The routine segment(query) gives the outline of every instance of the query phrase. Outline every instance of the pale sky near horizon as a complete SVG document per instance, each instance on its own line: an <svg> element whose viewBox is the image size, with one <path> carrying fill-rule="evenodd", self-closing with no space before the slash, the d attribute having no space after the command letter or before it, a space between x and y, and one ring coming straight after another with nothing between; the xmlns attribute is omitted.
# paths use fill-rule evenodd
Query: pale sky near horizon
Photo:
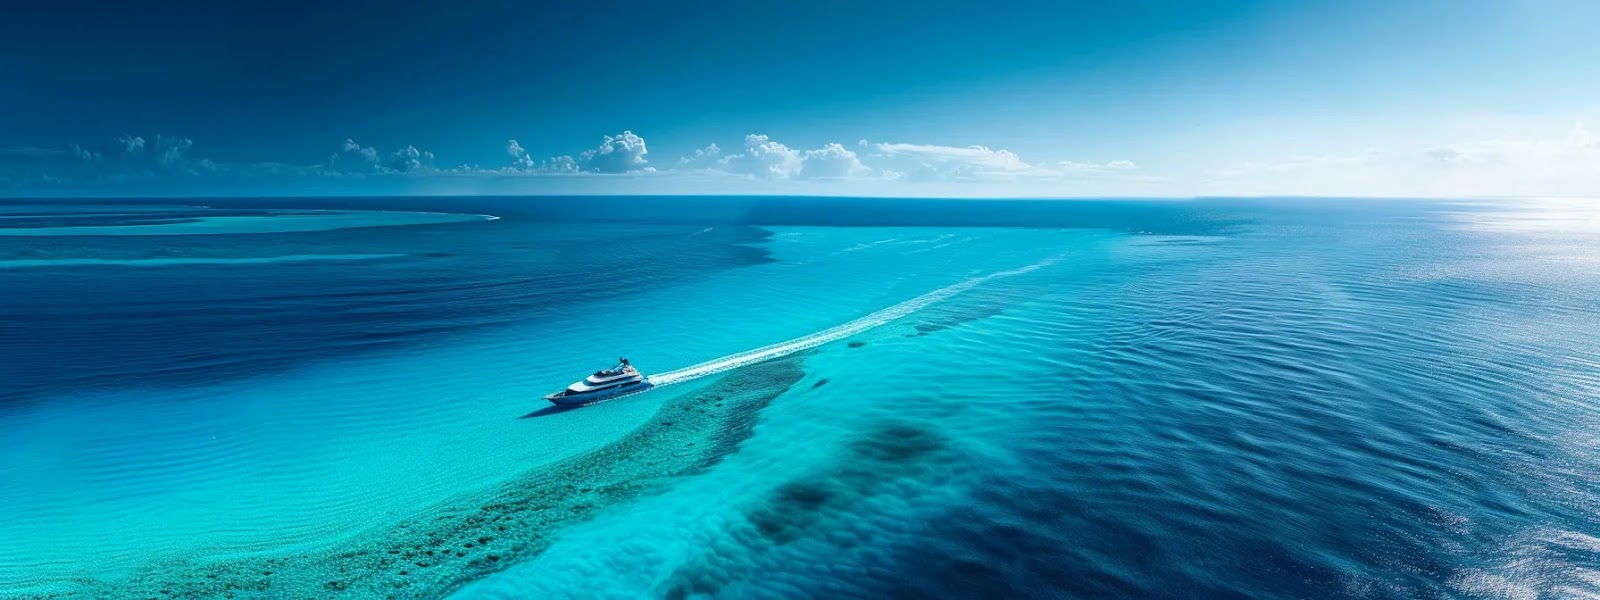
<svg viewBox="0 0 1600 600"><path fill-rule="evenodd" d="M1070 197L1235 195L1382 196L1600 196L1600 3L1570 0L1125 2L816 2L803 5L725 2L560 7L513 1L401 4L361 1L333 3L65 2L6 8L0 29L0 180L0 196L451 194L801 194Z"/></svg>

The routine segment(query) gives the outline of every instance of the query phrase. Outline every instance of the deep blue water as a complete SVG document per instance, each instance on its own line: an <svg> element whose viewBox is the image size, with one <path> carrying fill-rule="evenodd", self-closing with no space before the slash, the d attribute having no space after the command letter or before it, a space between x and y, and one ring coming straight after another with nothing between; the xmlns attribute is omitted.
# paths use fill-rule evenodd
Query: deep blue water
<svg viewBox="0 0 1600 600"><path fill-rule="evenodd" d="M0 229L73 227L69 235L0 236L0 471L0 538L25 541L0 551L0 596L384 597L773 597L1600 598L1600 228L1595 209L1574 203L1299 199L1160 201L1013 201L646 197L642 198L409 198L205 200L203 208L109 202L0 204ZM624 352L653 374L788 341L803 350L574 412L539 411L537 398ZM116 226L188 227L120 236Z"/></svg>
<svg viewBox="0 0 1600 600"><path fill-rule="evenodd" d="M767 234L757 228L725 228L697 236L693 226L617 227L597 233L549 228L536 240L517 235L530 224L510 220L411 227L352 229L291 234L162 236L158 242L139 236L19 238L20 255L58 260L79 256L125 261L189 256L224 257L337 256L355 248L371 259L291 262L278 269L226 263L159 269L98 266L0 269L0 285L9 292L0 303L0 336L11 342L0 375L9 382L0 392L0 405L91 387L180 384L255 375L355 353L399 347L481 327L500 327L517 320L536 319L567 304L589 302L709 276L724 270L768 260L757 243ZM664 242L672 243L670 260L659 260Z"/></svg>

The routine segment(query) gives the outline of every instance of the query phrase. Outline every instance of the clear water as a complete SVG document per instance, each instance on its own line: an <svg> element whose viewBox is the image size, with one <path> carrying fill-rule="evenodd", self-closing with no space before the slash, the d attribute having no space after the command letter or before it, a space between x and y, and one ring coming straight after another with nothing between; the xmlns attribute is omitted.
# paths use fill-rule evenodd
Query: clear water
<svg viewBox="0 0 1600 600"><path fill-rule="evenodd" d="M697 198L208 200L206 208L111 203L1 206L0 243L0 597L1115 597L1588 598L1600 589L1600 215L1582 204L1311 201L1088 202ZM539 398L624 354L673 385L578 410L547 409Z"/></svg>

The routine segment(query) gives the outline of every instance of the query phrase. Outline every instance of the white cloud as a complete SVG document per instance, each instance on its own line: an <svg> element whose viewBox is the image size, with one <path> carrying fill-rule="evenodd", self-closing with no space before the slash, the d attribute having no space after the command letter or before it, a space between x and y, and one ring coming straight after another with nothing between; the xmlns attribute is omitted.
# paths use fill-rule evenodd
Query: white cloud
<svg viewBox="0 0 1600 600"><path fill-rule="evenodd" d="M374 147L364 146L351 139L346 139L341 145L339 151L331 156L326 166L310 169L327 174L345 174L352 175L432 172L437 171L434 165L435 155L431 152L420 150L411 144L390 153L385 157ZM280 170L285 165L277 164L276 170Z"/></svg>
<svg viewBox="0 0 1600 600"><path fill-rule="evenodd" d="M567 155L553 157L539 164L535 169L535 171L553 173L577 173L582 171L578 161L572 157Z"/></svg>
<svg viewBox="0 0 1600 600"><path fill-rule="evenodd" d="M146 142L144 138L130 135L125 135L120 137L116 140L124 146L124 151L128 153L135 153L143 150L145 146Z"/></svg>
<svg viewBox="0 0 1600 600"><path fill-rule="evenodd" d="M1564 165L1571 166L1591 166L1600 154L1600 139L1582 123L1577 123L1565 135L1542 139L1496 139L1443 145L1429 148L1423 152L1436 164L1445 167L1463 167L1497 165L1522 169L1543 170Z"/></svg>
<svg viewBox="0 0 1600 600"><path fill-rule="evenodd" d="M745 147L743 153L726 156L719 161L722 168L731 173L750 176L762 179L789 179L799 174L803 165L803 159L800 153L762 134L750 134L745 137Z"/></svg>
<svg viewBox="0 0 1600 600"><path fill-rule="evenodd" d="M160 152L157 160L161 163L170 165L181 164L186 160L184 154L192 148L193 142L189 139L169 138L157 136L157 147Z"/></svg>
<svg viewBox="0 0 1600 600"><path fill-rule="evenodd" d="M695 150L691 155L681 157L677 163L679 168L694 169L703 169L715 166L721 154L721 148L715 143L711 143L707 147Z"/></svg>
<svg viewBox="0 0 1600 600"><path fill-rule="evenodd" d="M598 148L583 152L579 157L578 161L583 170L601 173L620 173L650 170L645 156L648 152L644 139L630 131L626 131L616 136L605 136L604 140Z"/></svg>
<svg viewBox="0 0 1600 600"><path fill-rule="evenodd" d="M392 171L402 173L416 172L433 169L434 153L421 151L413 146L409 145L404 148L396 151L391 154L388 168Z"/></svg>
<svg viewBox="0 0 1600 600"><path fill-rule="evenodd" d="M515 139L507 141L506 152L513 158L512 169L530 169L534 167L535 163L528 153Z"/></svg>
<svg viewBox="0 0 1600 600"><path fill-rule="evenodd" d="M596 148L581 152L575 158L571 155L562 155L536 162L525 148L515 140L508 140L504 150L511 158L511 164L504 169L492 170L487 172L563 173L608 173L653 172L654 168L649 165L645 156L649 153L644 139L630 131L625 131L620 134L604 136L602 143Z"/></svg>
<svg viewBox="0 0 1600 600"><path fill-rule="evenodd" d="M1115 160L1102 163L1096 163L1080 162L1068 160L1059 162L1057 170L1067 176L1090 177L1101 177L1121 175L1135 171L1139 168L1134 162L1126 160Z"/></svg>
<svg viewBox="0 0 1600 600"><path fill-rule="evenodd" d="M352 139L346 139L342 145L340 151L331 156L329 160L329 167L332 171L343 173L373 173L382 171L383 167L380 163L377 150L372 147L363 147Z"/></svg>
<svg viewBox="0 0 1600 600"><path fill-rule="evenodd" d="M1028 177L1046 179L1063 175L1063 171L1029 163L1010 151L982 146L961 147L899 143L871 143L863 138L854 145L873 151L863 156L839 143L829 143L819 148L803 151L796 150L763 134L746 135L743 152L725 156L711 164L717 150L715 145L679 160L680 167L713 166L712 170L760 179L778 180L799 179L861 179L924 181L980 181L999 178ZM1106 174L1121 173L1138 169L1132 161L1119 160L1098 164L1063 162L1077 174L1100 173Z"/></svg>
<svg viewBox="0 0 1600 600"><path fill-rule="evenodd" d="M97 162L106 162L113 171L126 174L130 172L199 174L216 170L216 166L210 159L192 159L187 155L194 145L191 139L162 135L156 135L152 144L140 137L125 137L119 140L124 146L123 154L119 156L108 153L90 153L91 159ZM151 147L155 151L146 155L145 150Z"/></svg>
<svg viewBox="0 0 1600 600"><path fill-rule="evenodd" d="M573 157L566 155L551 158L544 161L535 161L524 147L516 140L508 140L505 149L506 154L512 158L511 164L502 171L519 172L550 173L576 173L580 171L577 161Z"/></svg>
<svg viewBox="0 0 1600 600"><path fill-rule="evenodd" d="M1489 195L1592 195L1600 193L1600 139L1582 123L1576 123L1559 134L1478 140L1439 145L1427 148L1420 152L1425 168L1421 170L1424 177L1434 178L1445 193L1469 193Z"/></svg>
<svg viewBox="0 0 1600 600"><path fill-rule="evenodd" d="M863 163L855 153L836 143L830 143L821 148L807 151L803 154L801 176L808 179L843 179L866 176L873 171Z"/></svg>
<svg viewBox="0 0 1600 600"><path fill-rule="evenodd" d="M858 154L837 143L829 143L819 148L803 151L792 148L763 134L750 134L744 137L744 146L741 152L719 157L721 149L713 144L679 160L679 168L724 173L764 180L817 179L846 179L866 177L873 173L873 169L864 164Z"/></svg>
<svg viewBox="0 0 1600 600"><path fill-rule="evenodd" d="M880 156L911 164L901 166L916 179L967 179L992 177L1041 176L1057 175L1056 171L1025 162L1015 152L978 145L962 147L922 144L896 143L877 143L872 146Z"/></svg>
<svg viewBox="0 0 1600 600"><path fill-rule="evenodd" d="M168 176L210 175L219 169L212 160L191 158L189 154L194 145L190 139L161 135L150 138L126 135L114 139L109 143L88 146L75 144L63 149L41 148L17 148L0 151L0 176L9 181L36 182L55 184L78 182L110 182L155 179Z"/></svg>
<svg viewBox="0 0 1600 600"><path fill-rule="evenodd" d="M853 142L793 148L764 134L748 134L736 149L709 144L662 168L673 188L715 193L803 193L812 180L844 181L826 186L829 191L880 195L1029 196L1203 195L1578 196L1600 194L1600 135L1569 117L1560 121L1530 117L1501 117L1455 122L1449 128L1407 128L1409 139L1393 140L1356 136L1350 139L1277 132L1248 147L1223 139L1199 140L1195 146L1133 160L1030 162L1012 151L986 146L946 146L934 144ZM270 182L331 175L405 176L462 182L464 177L540 173L653 173L644 137L623 130L587 150L537 161L517 139L504 142L505 163L487 168L436 169L433 154L410 145L382 150L346 139L323 165L299 166L277 163L219 165L195 155L197 146L186 137L125 135L95 144L0 149L0 181L15 188L84 184L109 185L122 181L161 182L177 176L208 179L215 186L244 177ZM1288 140L1299 140L1305 147L1283 152ZM617 185L610 189L636 191L649 187ZM614 185L580 183L577 177L565 186ZM437 183L440 188L477 184ZM1229 159L1254 153L1254 160Z"/></svg>
<svg viewBox="0 0 1600 600"><path fill-rule="evenodd" d="M599 145L585 152L536 160L518 140L507 140L501 150L509 160L501 166L436 168L434 154L409 144L396 150L384 150L346 139L323 165L298 166L281 163L234 164L221 170L209 160L189 158L195 144L186 138L124 136L103 147L72 146L64 149L13 149L0 153L0 176L12 182L85 182L114 175L120 177L213 172L227 176L278 179L335 175L460 177L543 173L556 174L653 172L644 138L629 131L604 137ZM864 191L889 192L880 186L918 180L938 183L955 181L986 182L990 173L1034 175L1043 169L1024 162L1013 153L981 147L957 148L927 145L895 144L874 145L862 139L851 146L833 142L808 150L793 148L764 134L750 134L738 151L731 153L713 143L679 159L666 173L678 176L701 174L735 175L751 180L749 184L717 183L708 179L696 184L724 190L730 185L756 185L749 190L777 190L771 182L796 182L782 185L804 185L801 180L850 181ZM1130 165L1113 161L1094 168L1115 171ZM1051 178L1029 178L1047 186Z"/></svg>
<svg viewBox="0 0 1600 600"><path fill-rule="evenodd" d="M1406 145L1348 153L1301 154L1274 160L1247 161L1230 167L1205 170L1199 180L1190 182L1183 193L1402 196L1593 196L1600 192L1600 139L1582 124L1563 127L1534 122L1506 131L1502 126L1495 137L1475 137L1470 130L1456 131L1458 142Z"/></svg>
<svg viewBox="0 0 1600 600"><path fill-rule="evenodd" d="M874 146L878 151L890 156L904 156L928 161L971 165L997 171L1027 171L1037 168L1022 161L1017 154L1004 150L995 150L979 145L961 147L919 144L895 143L879 143Z"/></svg>

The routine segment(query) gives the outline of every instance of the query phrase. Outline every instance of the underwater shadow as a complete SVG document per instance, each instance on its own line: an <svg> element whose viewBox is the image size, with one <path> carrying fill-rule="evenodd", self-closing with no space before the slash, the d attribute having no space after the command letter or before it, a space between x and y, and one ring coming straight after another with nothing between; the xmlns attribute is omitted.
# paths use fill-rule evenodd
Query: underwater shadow
<svg viewBox="0 0 1600 600"><path fill-rule="evenodd" d="M581 408L584 406L567 406L551 405L521 416L517 419L524 419L545 417Z"/></svg>

